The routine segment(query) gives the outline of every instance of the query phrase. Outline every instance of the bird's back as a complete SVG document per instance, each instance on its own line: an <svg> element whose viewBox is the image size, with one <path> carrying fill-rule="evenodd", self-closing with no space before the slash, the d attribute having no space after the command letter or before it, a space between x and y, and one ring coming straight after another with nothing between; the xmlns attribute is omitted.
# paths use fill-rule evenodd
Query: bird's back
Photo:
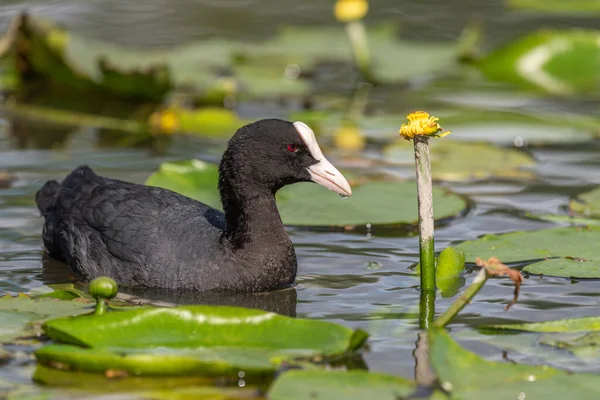
<svg viewBox="0 0 600 400"><path fill-rule="evenodd" d="M167 190L105 178L97 175L87 165L75 169L61 184L50 180L36 193L36 202L45 220L43 234L44 247L52 257L65 262L77 273L89 279L101 275L110 276L125 285L172 288L185 287L196 287L200 289L210 289L214 279L211 275L224 261L219 241L220 233L225 225L224 214L201 203Z"/></svg>

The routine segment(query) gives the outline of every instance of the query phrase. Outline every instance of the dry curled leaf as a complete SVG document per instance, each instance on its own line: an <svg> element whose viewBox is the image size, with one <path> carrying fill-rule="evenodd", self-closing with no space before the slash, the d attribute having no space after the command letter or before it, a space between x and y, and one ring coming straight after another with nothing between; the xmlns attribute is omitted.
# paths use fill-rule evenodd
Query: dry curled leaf
<svg viewBox="0 0 600 400"><path fill-rule="evenodd" d="M506 275L514 282L515 286L514 296L512 301L505 307L505 310L508 310L511 306L517 302L520 290L520 286L523 280L523 278L520 272L516 270L512 269L501 262L498 258L494 257L490 257L487 261L482 260L481 258L477 257L475 263L479 267L485 268L486 272L489 276L501 276Z"/></svg>

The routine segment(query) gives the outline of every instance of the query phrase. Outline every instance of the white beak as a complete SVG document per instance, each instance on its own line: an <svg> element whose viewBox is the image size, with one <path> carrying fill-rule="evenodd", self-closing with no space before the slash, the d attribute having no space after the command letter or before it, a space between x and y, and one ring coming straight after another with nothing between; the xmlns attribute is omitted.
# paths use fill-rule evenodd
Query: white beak
<svg viewBox="0 0 600 400"><path fill-rule="evenodd" d="M312 157L319 162L307 168L312 181L325 187L345 197L351 196L352 192L350 185L344 176L324 157L315 137L314 133L311 128L302 122L294 122L293 124L312 156Z"/></svg>

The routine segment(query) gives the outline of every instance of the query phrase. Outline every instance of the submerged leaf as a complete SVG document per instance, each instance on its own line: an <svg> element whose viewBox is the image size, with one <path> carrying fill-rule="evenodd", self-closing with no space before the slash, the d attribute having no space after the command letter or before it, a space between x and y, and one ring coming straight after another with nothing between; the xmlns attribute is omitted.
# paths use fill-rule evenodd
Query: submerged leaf
<svg viewBox="0 0 600 400"><path fill-rule="evenodd" d="M319 400L361 400L369 398L380 400L394 400L405 398L416 391L417 387L415 383L400 377L363 371L290 371L281 375L270 388L268 394L269 400L308 400L312 399ZM435 395L434 399L439 398Z"/></svg>
<svg viewBox="0 0 600 400"><path fill-rule="evenodd" d="M570 211L588 217L596 218L600 218L600 187L598 187L591 191L582 194L576 199L570 201L569 206Z"/></svg>
<svg viewBox="0 0 600 400"><path fill-rule="evenodd" d="M11 297L0 297L0 320L3 322L0 325L0 340L7 341L15 337L26 333L25 330L28 325L33 322L40 322L49 318L80 314L91 311L91 303L84 299L77 297L73 300L73 292L66 292L60 291L55 293L58 298L53 298L53 296L43 295L39 298L33 299L27 296Z"/></svg>
<svg viewBox="0 0 600 400"><path fill-rule="evenodd" d="M286 225L303 226L342 226L415 224L417 220L416 188L414 182L374 181L365 183L351 183L353 190L352 197L344 201L322 187L312 183L300 183L288 186L279 191L277 195L277 205L283 221ZM220 201L217 190L218 171L216 166L203 163L197 160L163 164L158 171L149 177L145 184L166 188L198 200L212 207L220 209ZM456 195L436 187L434 191L435 213L436 218L446 218L459 215L466 206L465 200Z"/></svg>

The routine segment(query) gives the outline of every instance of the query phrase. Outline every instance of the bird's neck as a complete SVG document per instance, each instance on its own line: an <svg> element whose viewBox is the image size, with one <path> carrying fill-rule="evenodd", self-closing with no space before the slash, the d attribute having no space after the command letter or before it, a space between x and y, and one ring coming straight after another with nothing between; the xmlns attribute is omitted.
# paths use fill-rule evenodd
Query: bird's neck
<svg viewBox="0 0 600 400"><path fill-rule="evenodd" d="M279 245L292 246L281 220L277 207L274 193L271 189L249 184L243 185L233 179L225 179L220 182L220 193L226 220L226 227L222 236L231 243L234 248L250 247L254 245L265 246Z"/></svg>

